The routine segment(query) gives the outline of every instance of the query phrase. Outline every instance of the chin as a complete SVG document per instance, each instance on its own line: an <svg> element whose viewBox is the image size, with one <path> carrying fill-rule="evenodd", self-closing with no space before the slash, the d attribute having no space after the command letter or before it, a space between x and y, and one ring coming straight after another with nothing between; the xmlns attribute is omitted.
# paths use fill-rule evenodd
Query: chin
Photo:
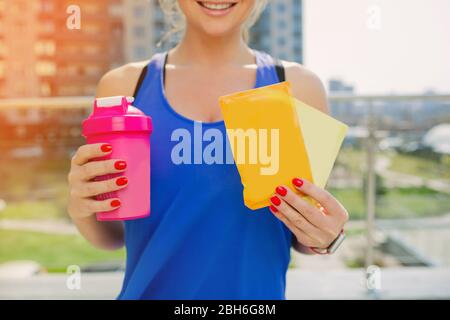
<svg viewBox="0 0 450 320"><path fill-rule="evenodd" d="M209 24L211 25L203 25L200 27L200 31L205 35L212 37L225 37L230 35L236 32L236 30L239 30L239 26L227 26L222 24L220 25L213 25Z"/></svg>

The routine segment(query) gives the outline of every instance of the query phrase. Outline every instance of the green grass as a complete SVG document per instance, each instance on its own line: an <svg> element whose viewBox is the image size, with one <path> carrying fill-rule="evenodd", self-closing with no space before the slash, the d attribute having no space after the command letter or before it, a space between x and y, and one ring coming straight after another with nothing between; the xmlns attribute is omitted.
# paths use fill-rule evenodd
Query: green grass
<svg viewBox="0 0 450 320"><path fill-rule="evenodd" d="M415 156L406 155L402 154L395 154L390 157L391 163L390 170L413 175L425 178L438 179L450 179L450 164L446 163L440 163L436 161Z"/></svg>
<svg viewBox="0 0 450 320"><path fill-rule="evenodd" d="M383 217L385 211L386 218L394 217L397 218L411 217L411 215L418 217L432 216L435 215L446 214L450 212L450 195L434 191L424 187L419 188L397 188L389 190L387 195L381 197L377 204L377 215Z"/></svg>
<svg viewBox="0 0 450 320"><path fill-rule="evenodd" d="M377 207L376 214L377 218L405 218L432 216L450 213L450 195L445 194L422 187L423 188L400 188L388 189L386 194L377 198ZM362 190L353 188L351 189L330 189L330 191L344 206L348 211L351 219L357 220L365 218L365 198Z"/></svg>
<svg viewBox="0 0 450 320"><path fill-rule="evenodd" d="M43 266L48 272L65 272L68 265L77 265L81 266L93 263L99 262L123 260L125 256L125 250L109 251L98 250L93 247L83 238L79 235L54 235L36 232L0 230L0 263L15 260L32 260L37 262Z"/></svg>
<svg viewBox="0 0 450 320"><path fill-rule="evenodd" d="M349 214L350 219L362 219L365 214L365 205L364 198L363 194L360 189L353 188L351 189L336 189L330 188L329 190L333 195L333 196L337 198L347 210Z"/></svg>

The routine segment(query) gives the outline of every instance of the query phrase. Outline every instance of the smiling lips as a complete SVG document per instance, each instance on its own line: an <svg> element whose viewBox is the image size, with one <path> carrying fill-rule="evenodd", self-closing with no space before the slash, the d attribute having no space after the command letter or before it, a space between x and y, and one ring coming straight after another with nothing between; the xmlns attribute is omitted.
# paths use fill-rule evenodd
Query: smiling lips
<svg viewBox="0 0 450 320"><path fill-rule="evenodd" d="M217 2L201 1L197 1L197 2L204 10L207 14L217 16L219 15L223 15L227 13L231 10L231 8L237 4L236 2Z"/></svg>
<svg viewBox="0 0 450 320"><path fill-rule="evenodd" d="M197 1L201 6L211 10L225 10L235 5L237 3L233 2L213 2L201 1Z"/></svg>

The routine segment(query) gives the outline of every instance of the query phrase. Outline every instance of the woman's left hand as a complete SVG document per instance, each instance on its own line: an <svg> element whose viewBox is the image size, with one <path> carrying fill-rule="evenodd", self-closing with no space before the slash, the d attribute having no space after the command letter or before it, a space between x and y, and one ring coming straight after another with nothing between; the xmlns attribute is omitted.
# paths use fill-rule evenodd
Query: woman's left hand
<svg viewBox="0 0 450 320"><path fill-rule="evenodd" d="M333 197L329 192L304 179L294 178L292 182L295 189L298 193L285 186L279 186L275 189L276 193L271 199L270 211L285 224L288 229L296 236L298 242L307 247L313 248L326 249L337 237L343 228L344 224L348 221L348 213L338 200ZM306 200L302 198L301 194L307 195L318 202L317 208Z"/></svg>

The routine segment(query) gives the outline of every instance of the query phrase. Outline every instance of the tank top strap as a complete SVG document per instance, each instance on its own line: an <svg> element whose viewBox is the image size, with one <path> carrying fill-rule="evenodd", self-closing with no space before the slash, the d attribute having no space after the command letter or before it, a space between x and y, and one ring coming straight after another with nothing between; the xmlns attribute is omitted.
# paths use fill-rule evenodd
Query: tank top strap
<svg viewBox="0 0 450 320"><path fill-rule="evenodd" d="M153 82L159 78L161 68L164 66L165 52L155 53L144 67L141 72L140 76L136 85L134 93L135 103L139 103L145 89Z"/></svg>
<svg viewBox="0 0 450 320"><path fill-rule="evenodd" d="M258 67L259 76L260 82L257 86L262 86L269 85L280 82L285 80L283 79L279 79L279 72L277 72L277 66L280 63L277 63L277 59L274 58L269 54L263 51L252 49L255 54Z"/></svg>

